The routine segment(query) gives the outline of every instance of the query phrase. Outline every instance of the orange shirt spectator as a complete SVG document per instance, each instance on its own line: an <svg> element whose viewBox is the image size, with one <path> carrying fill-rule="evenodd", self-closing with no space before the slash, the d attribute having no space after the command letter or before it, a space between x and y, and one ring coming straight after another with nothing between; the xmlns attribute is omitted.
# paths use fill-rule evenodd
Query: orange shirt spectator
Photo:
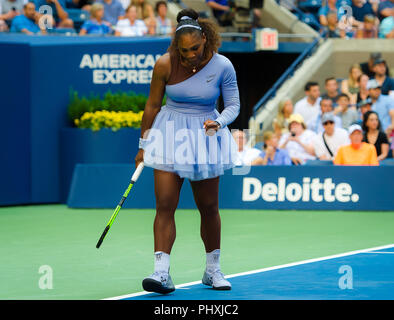
<svg viewBox="0 0 394 320"><path fill-rule="evenodd" d="M362 142L363 137L362 128L358 125L353 125L349 127L349 137L352 144L340 147L334 160L334 164L339 165L379 165L377 158L376 150L374 146L368 143Z"/></svg>

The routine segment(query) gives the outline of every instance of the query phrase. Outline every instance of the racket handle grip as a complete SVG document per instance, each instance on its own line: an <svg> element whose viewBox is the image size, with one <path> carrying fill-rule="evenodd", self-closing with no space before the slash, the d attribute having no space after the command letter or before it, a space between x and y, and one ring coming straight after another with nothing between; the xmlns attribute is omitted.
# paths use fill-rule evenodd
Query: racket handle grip
<svg viewBox="0 0 394 320"><path fill-rule="evenodd" d="M107 225L102 234L99 240L96 245L97 250L99 248L100 248L101 245L105 237L108 232L110 227Z"/></svg>
<svg viewBox="0 0 394 320"><path fill-rule="evenodd" d="M131 183L133 184L137 181L144 167L144 163L142 161L138 166L133 175L132 174Z"/></svg>

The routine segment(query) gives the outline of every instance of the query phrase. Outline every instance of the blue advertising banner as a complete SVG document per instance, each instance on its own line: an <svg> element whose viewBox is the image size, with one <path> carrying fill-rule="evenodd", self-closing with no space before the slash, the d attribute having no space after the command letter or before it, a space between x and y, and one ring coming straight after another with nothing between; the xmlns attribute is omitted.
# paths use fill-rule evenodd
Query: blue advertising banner
<svg viewBox="0 0 394 320"><path fill-rule="evenodd" d="M126 92L130 91L148 95L150 82L154 65L158 58L165 53L170 43L170 38L79 37L33 36L0 34L0 67L1 73L0 86L2 117L6 120L0 131L5 139L1 139L0 144L1 155L0 160L0 205L31 203L50 203L61 201L61 181L62 171L60 155L60 130L68 126L67 111L71 89L77 91L80 96L88 96L92 93L102 95L109 90L113 92L121 91ZM114 162L124 162L124 159L114 159Z"/></svg>
<svg viewBox="0 0 394 320"><path fill-rule="evenodd" d="M219 207L225 209L277 209L334 210L364 210L368 211L383 210L394 210L393 187L394 166L368 167L308 166L280 166L256 167L230 169L220 178ZM115 208L128 184L134 168L133 164L106 165L102 164L91 165L87 164L76 166L67 203L69 207L88 208ZM153 169L145 168L138 181L133 188L124 206L128 208L155 208L155 201L153 181ZM178 208L196 208L189 182L185 180L182 189Z"/></svg>

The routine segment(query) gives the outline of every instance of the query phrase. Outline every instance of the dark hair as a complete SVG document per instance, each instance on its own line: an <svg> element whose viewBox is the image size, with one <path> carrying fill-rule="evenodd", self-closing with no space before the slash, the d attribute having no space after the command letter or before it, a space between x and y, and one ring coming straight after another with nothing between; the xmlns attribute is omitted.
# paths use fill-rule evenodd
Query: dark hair
<svg viewBox="0 0 394 320"><path fill-rule="evenodd" d="M322 102L326 100L331 101L332 105L333 105L334 102L333 99L332 99L328 97L322 97L319 104L322 105Z"/></svg>
<svg viewBox="0 0 394 320"><path fill-rule="evenodd" d="M325 79L325 83L326 85L328 81L335 80L337 83L337 79L334 77L329 77Z"/></svg>
<svg viewBox="0 0 394 320"><path fill-rule="evenodd" d="M158 8L159 10L160 5L165 5L163 6L167 7L167 2L162 0L158 1L155 5L155 11L158 12Z"/></svg>
<svg viewBox="0 0 394 320"><path fill-rule="evenodd" d="M367 122L369 118L372 114L375 114L377 116L378 122L378 126L377 128L380 132L381 128L381 123L378 114L374 111L367 111L363 116L363 120L362 127L365 134L368 132Z"/></svg>
<svg viewBox="0 0 394 320"><path fill-rule="evenodd" d="M178 48L178 42L181 35L188 34L197 33L202 36L204 34L206 38L206 41L204 53L204 57L210 53L214 52L218 52L218 48L220 47L220 38L217 27L214 22L207 19L199 19L199 15L194 9L188 8L189 9L184 9L179 12L176 19L178 23L176 30L171 43L168 49L168 53L179 55ZM181 19L186 16L192 18L190 19L183 20ZM178 28L184 25L187 26L179 29ZM196 26L194 27L187 27L188 25L191 26ZM200 27L201 29L196 28L195 27Z"/></svg>
<svg viewBox="0 0 394 320"><path fill-rule="evenodd" d="M309 91L311 87L315 86L319 86L320 85L316 82L314 82L310 81L312 82L307 82L304 88L305 91Z"/></svg>
<svg viewBox="0 0 394 320"><path fill-rule="evenodd" d="M348 99L349 101L350 99L350 97L345 93L341 93L337 96L337 100L342 97L344 97Z"/></svg>

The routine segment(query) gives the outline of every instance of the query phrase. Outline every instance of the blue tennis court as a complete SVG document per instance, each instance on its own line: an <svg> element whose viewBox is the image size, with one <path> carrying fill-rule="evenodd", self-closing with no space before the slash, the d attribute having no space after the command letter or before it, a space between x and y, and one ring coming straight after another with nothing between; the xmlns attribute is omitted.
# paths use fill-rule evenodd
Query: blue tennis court
<svg viewBox="0 0 394 320"><path fill-rule="evenodd" d="M216 291L204 285L200 281L176 286L177 290L171 294L165 295L142 292L134 294L111 298L109 299L142 300L338 300L394 300L394 244L361 250L273 267L228 276L232 284L232 291Z"/></svg>

